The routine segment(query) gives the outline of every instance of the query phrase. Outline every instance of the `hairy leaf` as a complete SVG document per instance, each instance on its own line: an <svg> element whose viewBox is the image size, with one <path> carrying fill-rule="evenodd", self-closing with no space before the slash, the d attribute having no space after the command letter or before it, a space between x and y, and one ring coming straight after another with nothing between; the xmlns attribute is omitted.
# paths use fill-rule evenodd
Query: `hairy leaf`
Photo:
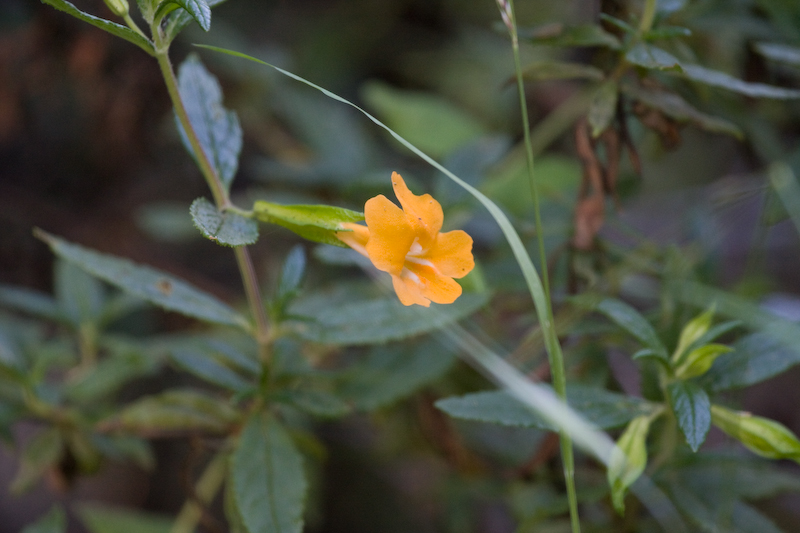
<svg viewBox="0 0 800 533"><path fill-rule="evenodd" d="M198 198L191 204L190 211L195 226L205 237L219 244L227 246L241 246L255 243L258 238L258 225L256 221L232 212L221 212L210 202L204 198Z"/></svg>
<svg viewBox="0 0 800 533"><path fill-rule="evenodd" d="M214 297L173 276L146 266L138 265L128 260L97 252L63 240L38 229L35 234L48 245L56 255L77 265L87 272L136 296L169 310L212 323L249 328L247 320L231 308Z"/></svg>
<svg viewBox="0 0 800 533"><path fill-rule="evenodd" d="M692 451L696 452L704 441L711 424L711 406L709 398L705 391L695 383L687 381L679 381L669 385L670 402L681 429Z"/></svg>

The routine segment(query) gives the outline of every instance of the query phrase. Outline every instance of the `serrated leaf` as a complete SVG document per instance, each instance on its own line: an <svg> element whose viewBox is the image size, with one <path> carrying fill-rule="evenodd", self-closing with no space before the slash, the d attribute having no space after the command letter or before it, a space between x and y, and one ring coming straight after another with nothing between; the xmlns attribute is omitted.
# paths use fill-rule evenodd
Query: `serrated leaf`
<svg viewBox="0 0 800 533"><path fill-rule="evenodd" d="M524 68L522 73L523 79L530 81L539 81L565 79L585 79L597 81L603 80L605 76L602 70L592 66L578 63L555 61L541 61L529 65Z"/></svg>
<svg viewBox="0 0 800 533"><path fill-rule="evenodd" d="M670 403L679 425L692 451L697 452L700 446L704 441L711 425L711 405L707 393L698 385L692 382L684 381L679 381L669 385Z"/></svg>
<svg viewBox="0 0 800 533"><path fill-rule="evenodd" d="M650 107L659 110L669 117L679 122L690 122L707 131L730 135L738 139L743 139L744 134L738 126L724 119L703 113L692 106L677 94L664 90L649 89L627 84L622 87L624 93Z"/></svg>
<svg viewBox="0 0 800 533"><path fill-rule="evenodd" d="M241 246L253 244L257 241L259 235L257 222L233 212L220 212L211 202L204 198L198 198L191 204L190 211L195 226L207 238L221 245L230 246Z"/></svg>
<svg viewBox="0 0 800 533"><path fill-rule="evenodd" d="M48 294L31 289L4 284L0 284L0 304L4 307L40 318L58 321L63 319L55 299Z"/></svg>
<svg viewBox="0 0 800 533"><path fill-rule="evenodd" d="M577 305L591 308L603 314L632 335L659 357L668 360L667 350L650 324L637 310L621 301L615 299L605 298L598 303L588 300L574 300Z"/></svg>
<svg viewBox="0 0 800 533"><path fill-rule="evenodd" d="M143 398L127 406L109 423L133 431L158 434L182 431L207 431L217 433L223 433L238 420L238 413L232 406L216 397L198 391L186 389L178 389Z"/></svg>
<svg viewBox="0 0 800 533"><path fill-rule="evenodd" d="M211 10L206 0L166 0L160 4L156 14L157 18L160 15L165 16L177 9L182 8L200 25L203 30L209 31L211 20Z"/></svg>
<svg viewBox="0 0 800 533"><path fill-rule="evenodd" d="M297 322L294 329L304 339L326 344L347 345L380 344L393 340L398 340L433 331L466 317L485 305L490 297L486 294L466 293L450 305L433 305L429 308L414 306L404 306L394 295L375 299L359 299L347 293L346 289L339 289L330 294L322 292L297 300L290 307L288 314L304 318L303 322Z"/></svg>
<svg viewBox="0 0 800 533"><path fill-rule="evenodd" d="M616 81L609 81L599 86L595 93L590 106L587 117L589 123L591 127L591 136L597 138L604 130L608 128L615 116L618 96L618 87Z"/></svg>
<svg viewBox="0 0 800 533"><path fill-rule="evenodd" d="M396 89L380 82L368 82L362 89L362 97L369 108L374 109L377 116L381 117L391 129L433 157L444 157L459 147L487 133L479 121L450 102L435 94Z"/></svg>
<svg viewBox="0 0 800 533"><path fill-rule="evenodd" d="M533 43L560 47L581 46L600 46L615 50L621 48L621 43L614 35L604 30L601 26L594 24L589 24L570 27L552 27L554 31L537 32L535 28L531 31L522 30L519 37L531 39Z"/></svg>
<svg viewBox="0 0 800 533"><path fill-rule="evenodd" d="M178 72L178 81L180 94L193 129L208 160L216 170L225 188L229 189L238 168L239 155L242 147L242 132L236 112L225 110L222 103L223 97L221 88L216 78L208 72L196 54L191 54L180 66ZM176 115L176 123L185 147L191 155L196 156L184 129Z"/></svg>
<svg viewBox="0 0 800 533"><path fill-rule="evenodd" d="M357 409L371 411L384 407L410 395L421 387L445 374L456 362L456 354L439 343L429 340L418 343L375 347L367 355L364 360L351 367L340 388L341 395L354 403Z"/></svg>
<svg viewBox="0 0 800 533"><path fill-rule="evenodd" d="M172 361L180 368L207 382L215 384L232 391L239 392L251 388L253 384L231 369L221 364L213 358L212 354L205 350L183 349L172 350L171 357Z"/></svg>
<svg viewBox="0 0 800 533"><path fill-rule="evenodd" d="M744 337L733 346L734 350L723 358L716 360L709 371L702 378L702 383L714 392L746 387L762 381L781 373L791 367L800 363L800 351L786 347L779 341L764 333L756 333Z"/></svg>
<svg viewBox="0 0 800 533"><path fill-rule="evenodd" d="M155 50L151 41L126 26L104 19L95 16L82 11L66 0L42 0L42 2L68 14L116 36L124 39L138 46L149 54L155 56Z"/></svg>
<svg viewBox="0 0 800 533"><path fill-rule="evenodd" d="M20 460L20 466L10 486L10 491L16 495L31 488L49 468L53 467L61 458L64 450L64 443L60 431L55 428L49 428L40 432L29 441L22 452Z"/></svg>
<svg viewBox="0 0 800 533"><path fill-rule="evenodd" d="M347 414L351 411L351 407L338 396L326 391L311 389L306 387L296 389L286 390L282 396L283 400L293 405L299 409L315 416L326 418L338 418Z"/></svg>
<svg viewBox="0 0 800 533"><path fill-rule="evenodd" d="M209 322L249 329L249 325L246 319L231 308L214 297L171 275L146 266L138 265L128 260L94 251L63 240L40 230L35 231L36 236L48 244L54 253L60 257L77 265L87 272L133 295L169 310Z"/></svg>
<svg viewBox="0 0 800 533"><path fill-rule="evenodd" d="M509 426L528 427L550 430L556 430L532 410L509 393L504 391L489 391L442 399L436 402L435 406L455 418L500 424ZM621 426L636 417L650 414L655 410L652 405L640 399L610 392L598 388L573 384L567 388L567 397L569 406L577 411L589 421L601 429L606 429Z"/></svg>
<svg viewBox="0 0 800 533"><path fill-rule="evenodd" d="M60 505L56 504L51 508L49 512L42 516L33 523L26 526L20 533L66 533L67 525L66 515L63 509Z"/></svg>
<svg viewBox="0 0 800 533"><path fill-rule="evenodd" d="M58 260L55 265L54 290L59 307L62 316L66 317L72 325L77 327L88 322L94 322L98 319L106 299L105 289L96 278L91 276L74 264L64 260Z"/></svg>
<svg viewBox="0 0 800 533"><path fill-rule="evenodd" d="M760 54L768 59L794 66L800 67L800 47L776 43L760 42L754 45L755 50Z"/></svg>
<svg viewBox="0 0 800 533"><path fill-rule="evenodd" d="M710 69L697 65L683 65L683 73L685 77L694 81L707 85L721 88L747 96L755 98L786 99L796 99L800 98L800 90L784 88L760 83L756 83L746 82L722 72Z"/></svg>
<svg viewBox="0 0 800 533"><path fill-rule="evenodd" d="M647 455L646 440L651 421L650 416L640 416L633 419L617 441L617 445L613 450L609 461L607 473L608 483L611 488L612 500L615 509L620 515L624 514L624 499L629 487L642 475L647 462Z"/></svg>
<svg viewBox="0 0 800 533"><path fill-rule="evenodd" d="M303 528L303 510L307 487L301 456L280 423L267 413L254 413L241 433L238 445L233 454L231 478L233 483L234 497L238 512L249 533L300 533Z"/></svg>
<svg viewBox="0 0 800 533"><path fill-rule="evenodd" d="M174 519L171 517L136 511L97 504L79 504L77 513L83 523L91 533L171 533Z"/></svg>
<svg viewBox="0 0 800 533"><path fill-rule="evenodd" d="M652 70L661 70L679 72L683 72L683 68L678 59L662 49L642 43L639 43L634 46L626 53L625 58L628 62L641 67Z"/></svg>
<svg viewBox="0 0 800 533"><path fill-rule="evenodd" d="M187 25L196 19L184 9L178 9L169 14L164 25L164 32L167 42L171 42ZM227 0L207 0L208 7L212 8L226 1Z"/></svg>
<svg viewBox="0 0 800 533"><path fill-rule="evenodd" d="M256 201L253 207L254 215L261 221L282 226L311 241L343 247L347 246L335 236L335 231L347 231L341 224L364 220L364 214L359 212L337 207L324 205L282 205L264 201Z"/></svg>

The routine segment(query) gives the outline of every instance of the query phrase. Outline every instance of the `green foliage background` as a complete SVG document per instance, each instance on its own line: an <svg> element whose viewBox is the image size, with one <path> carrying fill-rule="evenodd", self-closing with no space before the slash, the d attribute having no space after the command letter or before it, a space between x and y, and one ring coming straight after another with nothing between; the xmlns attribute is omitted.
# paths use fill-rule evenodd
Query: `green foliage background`
<svg viewBox="0 0 800 533"><path fill-rule="evenodd" d="M218 212L189 154L156 65L136 33L113 27L120 40L37 1L13 0L0 5L0 360L0 425L6 444L0 530L53 531L171 531L170 515L195 512L202 531L294 531L304 519L306 531L569 531L554 427L462 362L454 342L429 333L457 320L529 376L549 377L543 340L517 263L494 223L477 202L351 109L260 65L190 46L200 43L236 50L280 66L359 104L502 207L535 257L536 235L509 40L493 1L354 0L287 2L232 0L214 7L210 33L189 23L170 51L182 91L203 88L188 115L210 125L203 138L219 147L213 163L237 207L254 207L260 226L244 211ZM795 463L768 463L745 453L725 424L710 403L750 410L799 432L797 375L800 305L800 143L800 8L789 0L658 1L657 25L641 42L631 42L623 21L636 28L646 2L517 2L523 67L556 323L566 358L570 405L623 443L631 457L648 448L641 466L694 531L792 531L800 526L795 494L800 485ZM474 237L479 265L458 302L437 312L402 307L359 269L358 256L303 240L332 244L330 220L358 219L366 198L387 192L392 170L400 172L415 192L431 192L445 206L447 229L464 228ZM606 202L604 226L590 247L575 246L585 167L573 124L585 114L591 134L618 127L617 101L642 169L624 153ZM603 467L579 453L576 479L585 531L657 531L653 515L629 495L624 517L616 513L628 487L623 466L610 493ZM237 268L230 252L225 246L249 245L271 319L282 336L271 353L277 416L246 411L266 379L252 338ZM716 328L685 351L675 350L685 326L713 303ZM345 207L311 229L299 211L281 215L275 204ZM230 434L241 435L228 463L213 459ZM102 1L75 2L85 12L113 19ZM63 405L85 415L86 426L56 417ZM209 506L204 512L183 505L190 491ZM265 500L289 510L274 516L260 513ZM177 11L167 28L172 32L191 19ZM611 148L596 145L598 161L610 165ZM681 378L665 387L658 368ZM613 78L624 58L629 77ZM798 459L790 451L767 457ZM734 347L724 354L712 341ZM200 327L195 319L227 329Z"/></svg>

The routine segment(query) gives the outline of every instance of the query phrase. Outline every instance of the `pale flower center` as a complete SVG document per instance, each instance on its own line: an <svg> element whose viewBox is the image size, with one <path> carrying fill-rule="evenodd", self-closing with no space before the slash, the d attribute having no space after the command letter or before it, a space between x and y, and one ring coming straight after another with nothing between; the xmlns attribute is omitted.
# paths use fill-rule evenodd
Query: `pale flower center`
<svg viewBox="0 0 800 533"><path fill-rule="evenodd" d="M405 261L431 267L435 269L434 265L431 261L418 257L424 254L428 250L424 250L416 237L405 257ZM404 271L408 271L407 270L404 266Z"/></svg>

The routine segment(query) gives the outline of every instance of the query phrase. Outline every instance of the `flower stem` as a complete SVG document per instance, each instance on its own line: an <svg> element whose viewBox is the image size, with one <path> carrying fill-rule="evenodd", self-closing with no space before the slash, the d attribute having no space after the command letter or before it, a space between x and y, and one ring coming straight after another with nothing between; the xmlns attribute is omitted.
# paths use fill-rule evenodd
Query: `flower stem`
<svg viewBox="0 0 800 533"><path fill-rule="evenodd" d="M195 494L197 501L191 498L185 502L169 533L192 533L204 514L201 505L207 505L213 500L223 483L227 469L228 452L221 452L214 456L195 485Z"/></svg>
<svg viewBox="0 0 800 533"><path fill-rule="evenodd" d="M211 191L217 208L221 210L232 208L229 196L215 168L211 163L200 142L192 125L180 94L177 81L168 54L168 47L157 46L156 56L169 94L173 104L176 115L184 130L195 155L195 159ZM262 355L262 361L267 362L267 356L269 341L269 327L265 310L262 301L258 282L252 260L245 246L234 247L237 263L243 283L245 292L255 325L255 337L259 344Z"/></svg>
<svg viewBox="0 0 800 533"><path fill-rule="evenodd" d="M504 20L507 25L511 39L523 126L527 165L532 196L542 281L547 306L543 311L547 319L540 324L544 333L550 364L554 390L560 398L566 400L566 379L563 356L554 323L547 260L542 228L540 203L537 184L534 171L534 159L530 133L530 123L527 109L519 49L519 42L513 0L502 1L498 0ZM572 532L580 533L580 521L577 505L577 498L574 477L574 452L570 435L562 429L560 433L560 446L569 506Z"/></svg>

